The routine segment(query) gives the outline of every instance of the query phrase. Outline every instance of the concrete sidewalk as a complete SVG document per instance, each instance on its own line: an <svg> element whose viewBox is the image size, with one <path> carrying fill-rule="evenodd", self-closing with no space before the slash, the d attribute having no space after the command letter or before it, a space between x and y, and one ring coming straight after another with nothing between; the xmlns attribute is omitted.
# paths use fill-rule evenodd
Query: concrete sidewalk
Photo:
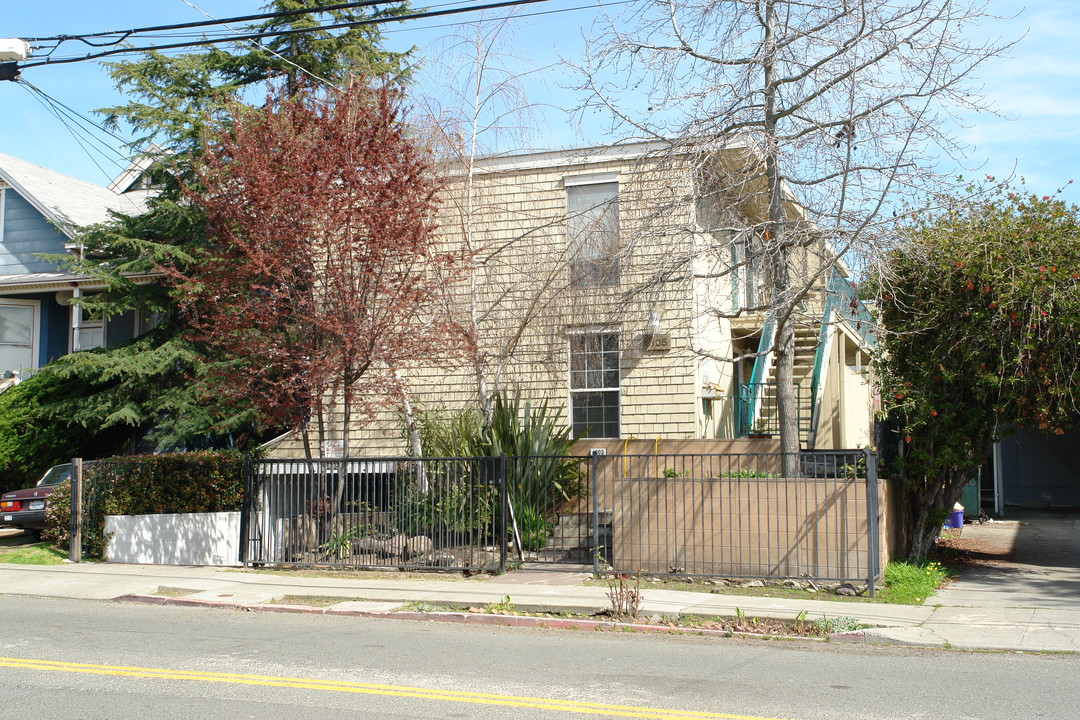
<svg viewBox="0 0 1080 720"><path fill-rule="evenodd" d="M587 573L520 570L502 577L447 580L435 575L430 579L345 579L248 572L212 568L85 563L50 566L0 565L0 594L103 600L160 595L183 596L170 602L276 610L285 609L270 602L285 596L316 596L341 598L344 605L334 606L358 614L386 613L406 602L450 605L462 608L500 602L507 596L518 610L578 613L594 613L611 607L604 587L582 585ZM941 605L907 606L723 595L700 592L644 590L641 611L647 615L736 615L736 607L747 616L792 619L805 612L807 619L849 617L874 628L836 638L874 643L989 650L1080 652L1080 609Z"/></svg>

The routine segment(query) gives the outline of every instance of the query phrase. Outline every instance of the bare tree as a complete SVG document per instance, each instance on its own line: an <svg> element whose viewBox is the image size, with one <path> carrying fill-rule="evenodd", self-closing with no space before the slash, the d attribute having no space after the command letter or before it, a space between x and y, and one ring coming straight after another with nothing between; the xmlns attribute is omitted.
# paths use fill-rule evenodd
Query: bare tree
<svg viewBox="0 0 1080 720"><path fill-rule="evenodd" d="M1002 43L975 43L966 37L969 27L989 17L984 3L971 0L654 0L635 4L623 17L607 17L580 67L589 99L583 109L606 111L620 136L670 139L673 150L695 153L698 177L692 197L672 198L672 202L694 202L699 210L696 227L671 230L696 234L695 251L655 270L654 284L735 273L758 276L762 291L732 306L729 298L708 304L707 313L721 317L768 310L776 327L769 350L774 362L782 450L794 454L800 447L794 380L795 330L825 275L841 260L888 241L897 196L912 198L942 180L930 167L939 154L961 150L944 126L954 108L985 109L971 77L980 64L1002 53ZM662 229L668 209L656 207L653 225Z"/></svg>
<svg viewBox="0 0 1080 720"><path fill-rule="evenodd" d="M458 286L453 311L467 338L477 403L482 414L490 422L493 397L501 388L507 366L527 331L548 308L556 288L566 280L566 263L521 263L516 248L522 244L534 244L561 233L562 218L530 218L531 209L521 203L508 203L503 195L511 183L480 167L484 159L526 146L534 134L541 106L529 99L525 81L542 82L543 67L535 67L512 51L512 11L465 25L447 37L439 54L421 68L429 94L416 100L427 116L430 141L441 161L448 180L441 211L443 242L456 246L472 261L465 282ZM505 220L515 215L513 237L505 235Z"/></svg>

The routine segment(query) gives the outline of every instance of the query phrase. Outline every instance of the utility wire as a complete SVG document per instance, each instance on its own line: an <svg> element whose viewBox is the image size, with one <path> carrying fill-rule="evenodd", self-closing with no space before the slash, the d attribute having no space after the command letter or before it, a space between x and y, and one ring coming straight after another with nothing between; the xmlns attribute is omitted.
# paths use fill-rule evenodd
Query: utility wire
<svg viewBox="0 0 1080 720"><path fill-rule="evenodd" d="M87 54L83 56L54 60L49 58L36 62L21 63L18 68L23 69L33 67L80 62L121 54L148 52L217 44L239 40L256 40L268 37L282 37L321 30L326 30L361 27L408 20L421 19L534 4L551 0L508 0L503 2L467 6L445 10L424 12L323 25L318 27L263 31L229 37L213 38L190 42L123 48Z"/></svg>
<svg viewBox="0 0 1080 720"><path fill-rule="evenodd" d="M607 2L599 2L587 5L538 11L529 13L514 14L511 19L517 20L575 11L609 7L627 4L633 0L614 0ZM431 30L465 26L477 23L495 22L503 19L500 15L473 21L464 21L452 22L435 25L426 25L423 30ZM400 28L391 30L382 30L383 35L398 34L408 32L414 32L415 28Z"/></svg>
<svg viewBox="0 0 1080 720"><path fill-rule="evenodd" d="M366 0L362 2L352 2L320 7L311 7L247 15L221 19L214 19L140 28L73 35L64 34L55 36L23 39L29 42L40 42L55 41L59 43L71 40L77 40L96 47L114 45L133 35L170 30L182 29L261 20L276 19L300 15L318 13L326 13L339 10L363 8L383 4L392 4L394 0ZM96 44L87 41L86 38L107 37L121 35L119 40Z"/></svg>
<svg viewBox="0 0 1080 720"><path fill-rule="evenodd" d="M333 86L330 81L316 74L296 63L290 59L264 46L253 40L248 40L249 44L259 49L266 50L276 58L291 66L311 78L328 86ZM187 6L210 18L214 17L195 5L189 0L182 0ZM242 34L240 31L236 30L228 25L223 26L234 34L238 36Z"/></svg>
<svg viewBox="0 0 1080 720"><path fill-rule="evenodd" d="M18 83L52 115L57 118L80 147L84 153L103 175L110 177L109 173L100 165L94 155L87 146L80 134L50 100L53 100L36 88L28 83ZM94 150L98 153L103 155L100 150ZM117 161L111 161L118 165Z"/></svg>
<svg viewBox="0 0 1080 720"><path fill-rule="evenodd" d="M127 144L129 140L113 132L105 126L98 123L55 98L48 95L44 91L21 78L18 82L38 94L45 98L50 102L67 111L68 116L76 118L84 123L88 124L109 135L120 142Z"/></svg>
<svg viewBox="0 0 1080 720"><path fill-rule="evenodd" d="M127 140L112 132L62 103L30 83L25 81L18 81L20 85L38 101L49 112L59 120L88 158L106 179L114 179L118 173L106 171L96 158L96 154L120 170L126 169L130 164L130 158L98 137L86 127L80 127L81 122L104 132L127 145ZM131 204L132 211L139 214L143 209L139 203L125 193L117 196Z"/></svg>

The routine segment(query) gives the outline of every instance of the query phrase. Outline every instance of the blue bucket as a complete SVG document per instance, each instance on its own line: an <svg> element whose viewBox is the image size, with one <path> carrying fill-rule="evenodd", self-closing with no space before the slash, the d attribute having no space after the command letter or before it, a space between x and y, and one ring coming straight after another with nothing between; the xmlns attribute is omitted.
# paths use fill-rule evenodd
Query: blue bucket
<svg viewBox="0 0 1080 720"><path fill-rule="evenodd" d="M950 512L944 526L947 529L958 529L963 528L964 522L964 510L955 510Z"/></svg>

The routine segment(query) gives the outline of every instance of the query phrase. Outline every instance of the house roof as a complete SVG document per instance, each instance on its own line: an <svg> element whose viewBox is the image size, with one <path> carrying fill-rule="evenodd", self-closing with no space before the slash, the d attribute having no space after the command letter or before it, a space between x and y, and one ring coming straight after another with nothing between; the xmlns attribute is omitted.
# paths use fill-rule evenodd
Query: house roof
<svg viewBox="0 0 1080 720"><path fill-rule="evenodd" d="M165 151L159 146L150 142L137 157L131 161L127 167L109 184L108 189L117 194L130 192L133 185L149 170L157 163Z"/></svg>
<svg viewBox="0 0 1080 720"><path fill-rule="evenodd" d="M106 188L44 168L14 157L0 153L0 180L12 187L68 237L74 237L74 228L104 222L110 218L110 211L131 215L145 213L148 192L142 191L118 194Z"/></svg>
<svg viewBox="0 0 1080 720"><path fill-rule="evenodd" d="M102 281L64 272L39 272L0 276L0 290L6 295L18 293L37 292L56 290L68 290L77 285L84 288L93 289L104 287ZM144 283L156 277L156 273L146 273L127 275L128 279L138 283Z"/></svg>

